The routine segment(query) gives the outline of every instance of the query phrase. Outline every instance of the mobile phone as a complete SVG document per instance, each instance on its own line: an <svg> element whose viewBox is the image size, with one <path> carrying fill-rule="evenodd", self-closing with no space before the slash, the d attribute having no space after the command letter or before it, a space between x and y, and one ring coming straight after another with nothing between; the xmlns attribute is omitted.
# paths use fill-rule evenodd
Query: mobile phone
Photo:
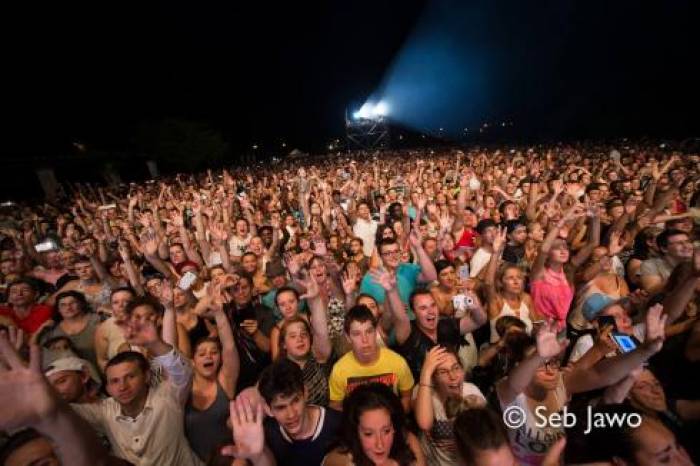
<svg viewBox="0 0 700 466"><path fill-rule="evenodd" d="M613 340L616 344L622 353L626 353L632 351L638 347L639 341L633 336L617 332L614 332L611 336Z"/></svg>
<svg viewBox="0 0 700 466"><path fill-rule="evenodd" d="M178 283L178 287L183 290L188 290L193 284L196 280L197 276L194 272L188 271L181 278Z"/></svg>
<svg viewBox="0 0 700 466"><path fill-rule="evenodd" d="M0 204L0 207L11 207L15 205L15 203L11 201L7 201Z"/></svg>
<svg viewBox="0 0 700 466"><path fill-rule="evenodd" d="M116 209L116 204L112 203L114 204L103 205L99 207L98 206L98 210L103 211L105 210Z"/></svg>
<svg viewBox="0 0 700 466"><path fill-rule="evenodd" d="M55 250L57 249L56 243L54 241L50 240L46 240L46 241L39 243L35 245L35 251L40 253Z"/></svg>
<svg viewBox="0 0 700 466"><path fill-rule="evenodd" d="M246 320L256 320L255 310L252 306L248 306L243 309L235 310L232 314L233 321L238 325L239 325Z"/></svg>
<svg viewBox="0 0 700 466"><path fill-rule="evenodd" d="M466 280L470 278L469 264L464 264L459 267L458 271L458 275L461 280Z"/></svg>
<svg viewBox="0 0 700 466"><path fill-rule="evenodd" d="M614 317L610 316L598 316L597 319L598 325L600 329L601 329L607 326L611 326L613 329L613 331L617 332L617 329Z"/></svg>

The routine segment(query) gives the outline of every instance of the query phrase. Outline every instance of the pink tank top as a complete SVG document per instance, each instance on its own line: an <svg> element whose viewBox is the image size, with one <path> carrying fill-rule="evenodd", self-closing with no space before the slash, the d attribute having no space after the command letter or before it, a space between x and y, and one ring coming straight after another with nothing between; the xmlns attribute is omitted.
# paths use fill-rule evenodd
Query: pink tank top
<svg viewBox="0 0 700 466"><path fill-rule="evenodd" d="M537 311L541 314L556 321L560 330L564 328L566 324L566 318L574 296L574 291L567 279L566 275L563 271L559 272L554 271L549 268L545 268L543 279L536 280L531 283L531 295Z"/></svg>

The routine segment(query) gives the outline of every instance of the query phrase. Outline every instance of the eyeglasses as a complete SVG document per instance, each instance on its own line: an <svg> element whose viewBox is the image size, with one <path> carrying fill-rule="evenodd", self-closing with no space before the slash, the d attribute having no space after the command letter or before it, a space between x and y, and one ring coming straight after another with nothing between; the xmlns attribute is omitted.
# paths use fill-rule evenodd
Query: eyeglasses
<svg viewBox="0 0 700 466"><path fill-rule="evenodd" d="M435 374L439 377L444 377L448 375L461 373L463 371L462 367L458 364L454 364L450 369L439 369L435 371Z"/></svg>
<svg viewBox="0 0 700 466"><path fill-rule="evenodd" d="M395 256L399 254L400 254L400 250L396 249L396 250L382 252L381 256Z"/></svg>

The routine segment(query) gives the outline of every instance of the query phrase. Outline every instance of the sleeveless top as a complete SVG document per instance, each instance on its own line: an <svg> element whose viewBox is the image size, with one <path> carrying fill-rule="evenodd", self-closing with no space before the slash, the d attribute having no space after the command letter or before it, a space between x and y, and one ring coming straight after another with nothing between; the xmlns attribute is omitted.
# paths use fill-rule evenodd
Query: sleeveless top
<svg viewBox="0 0 700 466"><path fill-rule="evenodd" d="M86 315L87 321L85 327L79 332L75 334L68 334L60 327L60 323L40 334L40 341L42 344L55 337L65 337L69 339L77 351L79 356L88 361L97 368L97 360L94 342L94 337L97 327L100 323L100 320L96 313L91 312Z"/></svg>
<svg viewBox="0 0 700 466"><path fill-rule="evenodd" d="M520 307L517 311L511 308L506 300L503 298L503 305L497 317L490 320L490 328L491 332L490 337L490 342L495 343L500 339L496 331L496 322L500 317L507 316L512 316L520 319L525 325L527 334L530 334L532 330L532 322L529 313L529 309L524 300L521 299Z"/></svg>
<svg viewBox="0 0 700 466"><path fill-rule="evenodd" d="M574 296L574 288L569 284L565 271L557 272L545 266L544 275L541 279L535 280L531 283L531 295L538 312L543 315L556 321L560 330L565 329L567 315Z"/></svg>
<svg viewBox="0 0 700 466"><path fill-rule="evenodd" d="M207 462L212 455L222 446L230 442L231 432L226 423L229 416L229 399L217 380L217 391L215 401L206 410L199 410L192 405L191 396L188 400L185 409L185 432L191 448L199 457L202 461Z"/></svg>

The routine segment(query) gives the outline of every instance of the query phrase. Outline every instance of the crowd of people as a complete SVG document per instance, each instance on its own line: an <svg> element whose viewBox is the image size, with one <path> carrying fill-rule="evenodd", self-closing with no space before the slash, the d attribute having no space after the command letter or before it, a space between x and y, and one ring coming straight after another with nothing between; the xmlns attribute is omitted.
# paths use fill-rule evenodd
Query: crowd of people
<svg viewBox="0 0 700 466"><path fill-rule="evenodd" d="M591 464L638 465L689 465L699 460L700 362L700 157L644 143L623 146L584 144L485 149L362 152L305 159L268 166L229 168L117 186L78 185L61 202L4 204L0 210L0 464L8 466L69 465L122 465L453 466Z"/></svg>

